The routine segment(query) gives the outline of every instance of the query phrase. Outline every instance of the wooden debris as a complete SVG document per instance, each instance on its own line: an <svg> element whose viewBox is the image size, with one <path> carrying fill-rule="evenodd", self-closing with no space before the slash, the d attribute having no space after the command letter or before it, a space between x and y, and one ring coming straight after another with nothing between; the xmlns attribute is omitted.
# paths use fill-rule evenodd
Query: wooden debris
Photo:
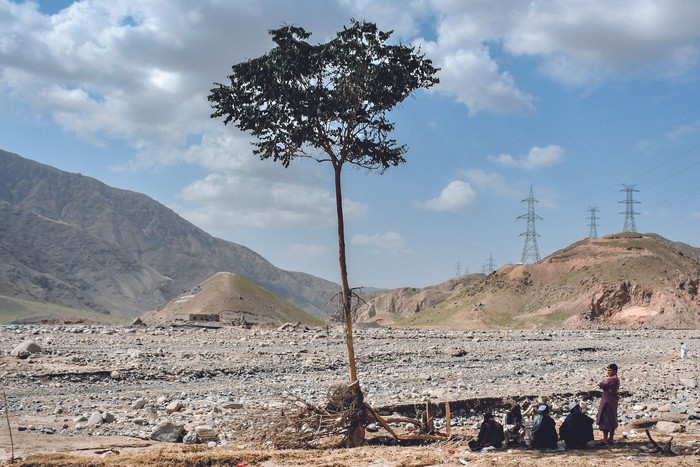
<svg viewBox="0 0 700 467"><path fill-rule="evenodd" d="M674 437L671 437L662 448L652 437L650 433L648 428L645 428L645 431L651 443L655 449L657 453L674 456L677 455L671 448L671 444Z"/></svg>
<svg viewBox="0 0 700 467"><path fill-rule="evenodd" d="M449 403L445 401L445 434L435 431L433 417L431 413L429 403L426 403L426 410L422 413L421 420L412 419L404 417L393 417L386 420L376 412L370 405L365 402L365 406L369 412L383 428L387 430L396 440L422 440L447 441L451 438L450 417L450 412ZM396 422L410 423L416 425L421 429L421 433L413 433L409 434L399 433L393 430L389 423Z"/></svg>

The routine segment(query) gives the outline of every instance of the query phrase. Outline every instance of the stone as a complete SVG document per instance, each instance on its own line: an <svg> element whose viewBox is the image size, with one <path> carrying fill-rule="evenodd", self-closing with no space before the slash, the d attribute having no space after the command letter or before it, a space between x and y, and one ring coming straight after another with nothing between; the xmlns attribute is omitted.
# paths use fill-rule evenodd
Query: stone
<svg viewBox="0 0 700 467"><path fill-rule="evenodd" d="M196 431L189 431L183 438L183 440L182 440L184 444L199 444L201 441Z"/></svg>
<svg viewBox="0 0 700 467"><path fill-rule="evenodd" d="M176 443L181 441L185 433L185 430L183 426L175 424L168 420L163 420L154 427L150 435L150 439L162 442L172 442Z"/></svg>
<svg viewBox="0 0 700 467"><path fill-rule="evenodd" d="M245 406L244 405L240 403L230 402L225 402L221 404L221 408L224 409L241 409Z"/></svg>
<svg viewBox="0 0 700 467"><path fill-rule="evenodd" d="M121 373L119 371L115 370L110 373L110 377L115 380L120 380L122 377Z"/></svg>
<svg viewBox="0 0 700 467"><path fill-rule="evenodd" d="M102 415L104 424L105 423L114 423L115 421L115 415L109 412L103 412Z"/></svg>
<svg viewBox="0 0 700 467"><path fill-rule="evenodd" d="M30 355L34 353L40 353L42 350L35 340L26 340L15 347L10 353L10 355L15 357L22 358L26 358Z"/></svg>
<svg viewBox="0 0 700 467"><path fill-rule="evenodd" d="M196 426L195 431L201 440L206 442L214 440L214 441L218 440L218 435L217 431L212 428L208 426Z"/></svg>
<svg viewBox="0 0 700 467"><path fill-rule="evenodd" d="M655 430L668 434L685 432L684 426L674 422L664 421L663 420L656 423Z"/></svg>
<svg viewBox="0 0 700 467"><path fill-rule="evenodd" d="M170 414L175 413L181 411L184 407L184 403L180 400L175 400L177 401L173 401L166 406L166 412Z"/></svg>
<svg viewBox="0 0 700 467"><path fill-rule="evenodd" d="M131 408L135 410L138 410L143 408L146 404L146 399L144 398L139 398L131 404Z"/></svg>
<svg viewBox="0 0 700 467"><path fill-rule="evenodd" d="M100 411L94 411L88 420L87 423L88 426L93 426L100 425L105 422Z"/></svg>

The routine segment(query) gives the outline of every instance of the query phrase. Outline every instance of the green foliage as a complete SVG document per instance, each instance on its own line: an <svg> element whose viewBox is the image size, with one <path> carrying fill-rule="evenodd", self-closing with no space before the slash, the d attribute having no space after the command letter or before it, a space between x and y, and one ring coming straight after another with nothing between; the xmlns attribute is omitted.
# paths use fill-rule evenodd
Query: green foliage
<svg viewBox="0 0 700 467"><path fill-rule="evenodd" d="M337 169L346 162L362 168L384 170L404 162L405 148L389 136L395 125L387 119L386 113L419 88L428 88L438 82L432 62L410 46L386 44L392 33L380 31L373 23L354 20L329 42L313 45L306 41L311 35L301 27L287 26L269 31L276 47L263 56L233 65L229 85L216 83L209 96L213 109L212 118L224 117L224 124L233 123L240 129L257 137L255 153L262 159L270 158L287 166L295 157L306 157L333 162Z"/></svg>

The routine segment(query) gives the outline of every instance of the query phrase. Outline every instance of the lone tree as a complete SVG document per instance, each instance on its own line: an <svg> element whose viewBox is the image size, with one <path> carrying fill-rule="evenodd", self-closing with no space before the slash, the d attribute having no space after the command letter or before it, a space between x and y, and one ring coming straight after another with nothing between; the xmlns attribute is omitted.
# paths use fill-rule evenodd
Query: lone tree
<svg viewBox="0 0 700 467"><path fill-rule="evenodd" d="M330 42L313 45L306 41L312 35L300 27L288 25L269 31L276 46L265 55L233 65L229 85L216 83L209 96L213 110L212 118L223 117L225 125L231 123L256 137L254 153L261 158L280 162L287 168L294 158L302 157L332 164L334 174L340 274L342 286L342 307L348 355L350 384L357 382L352 329L352 296L347 274L341 176L345 164L382 173L388 168L405 162L406 145L399 145L390 135L395 126L385 114L419 88L428 88L437 83L437 68L418 50L410 46L386 44L392 32L383 32L372 22L352 20L349 27L344 27Z"/></svg>

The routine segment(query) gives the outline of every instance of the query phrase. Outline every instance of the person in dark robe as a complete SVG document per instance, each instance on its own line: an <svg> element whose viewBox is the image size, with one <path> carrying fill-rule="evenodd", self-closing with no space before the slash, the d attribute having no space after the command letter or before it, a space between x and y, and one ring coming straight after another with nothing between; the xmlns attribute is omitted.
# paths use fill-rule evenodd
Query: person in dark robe
<svg viewBox="0 0 700 467"><path fill-rule="evenodd" d="M597 385L602 389L602 395L596 418L596 422L599 428L603 433L603 438L602 442L605 446L614 444L614 432L618 425L618 419L617 415L619 394L620 381L618 377L618 366L613 363L606 367L607 377Z"/></svg>
<svg viewBox="0 0 700 467"><path fill-rule="evenodd" d="M546 404L543 404L537 407L535 419L531 431L532 448L541 450L546 449L556 449L558 438L555 422L549 414L550 410Z"/></svg>
<svg viewBox="0 0 700 467"><path fill-rule="evenodd" d="M594 420L582 412L581 408L577 402L572 402L569 406L570 413L567 416L559 429L559 438L565 441L567 447L576 449L585 448L588 442L594 440L593 429Z"/></svg>
<svg viewBox="0 0 700 467"><path fill-rule="evenodd" d="M473 440L468 443L471 450L478 450L487 447L492 446L496 448L501 448L504 439L503 426L498 422L494 420L493 414L486 412L478 434L477 440Z"/></svg>

